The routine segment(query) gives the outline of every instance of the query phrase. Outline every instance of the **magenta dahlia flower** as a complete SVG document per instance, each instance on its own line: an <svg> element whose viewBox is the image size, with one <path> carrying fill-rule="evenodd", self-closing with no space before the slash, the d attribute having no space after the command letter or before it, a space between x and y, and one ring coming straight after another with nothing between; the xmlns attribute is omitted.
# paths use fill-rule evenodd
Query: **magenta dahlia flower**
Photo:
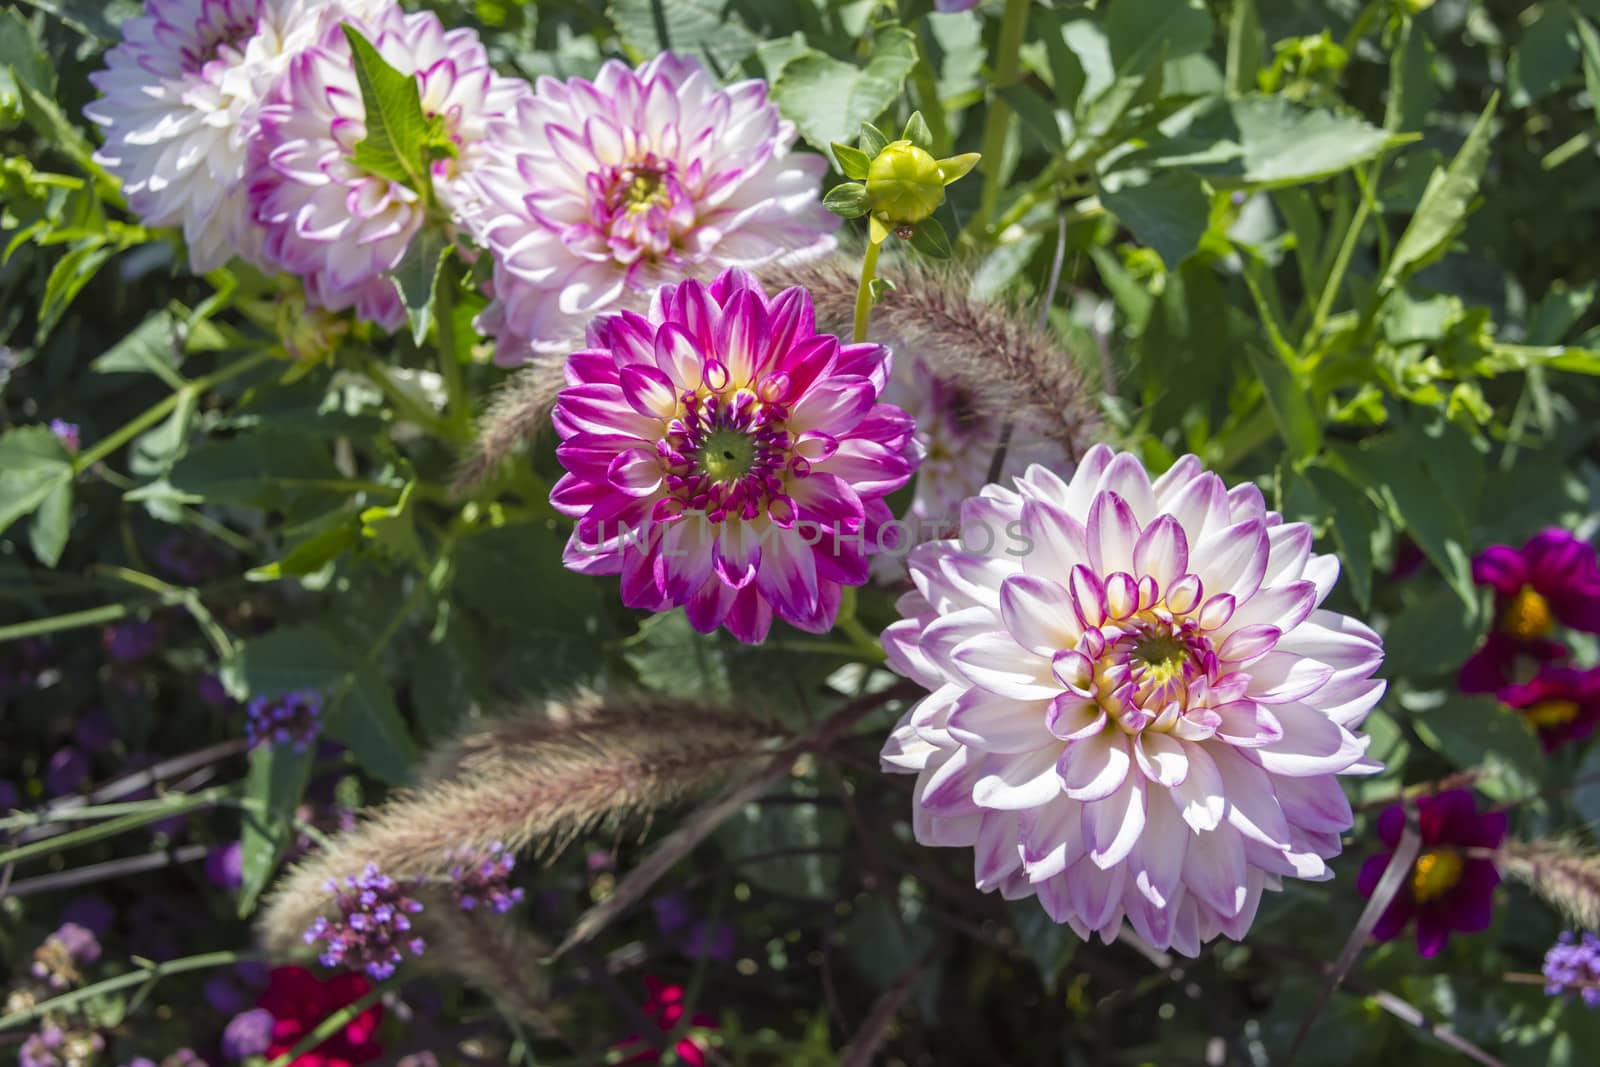
<svg viewBox="0 0 1600 1067"><path fill-rule="evenodd" d="M304 276L309 302L334 311L355 307L362 317L393 330L404 321L405 311L387 274L400 264L414 236L428 221L428 208L418 191L359 167L349 156L366 135L365 110L349 43L339 23L328 24L316 44L295 57L260 112L260 134L250 145L249 193L257 222L265 228L265 254L273 266ZM433 188L444 208L460 213L467 192L461 177L479 165L489 121L509 113L528 90L524 82L495 75L481 41L471 29L446 30L433 12L406 14L394 5L369 18L345 20L371 42L385 61L400 72L416 76L424 115L442 118L456 155L433 162Z"/></svg>
<svg viewBox="0 0 1600 1067"><path fill-rule="evenodd" d="M810 296L796 287L769 298L751 275L729 269L708 285L693 280L659 289L646 315L626 311L600 317L589 330L589 347L570 356L553 420L562 442L556 453L567 471L551 492L554 507L578 520L564 556L568 568L591 574L620 574L623 600L630 607L658 611L683 605L694 628L706 633L724 624L741 642L764 640L774 615L809 632L826 632L837 615L842 587L867 581L870 554L885 546L884 525L892 518L882 498L907 483L914 467L913 425L902 410L877 400L891 370L888 350L877 344L842 344L832 335L816 334Z"/></svg>
<svg viewBox="0 0 1600 1067"><path fill-rule="evenodd" d="M1115 939L1125 917L1148 943L1192 956L1219 932L1240 939L1252 923L1263 890L1278 890L1283 876L1325 880L1353 814L1336 776L1376 771L1356 730L1385 689L1372 675L1383 658L1379 637L1355 619L1318 608L1339 575L1334 557L1312 554L1312 530L1268 510L1254 485L1231 490L1188 455L1153 483L1136 457L1098 445L1087 453L1069 482L1036 465L1007 489L993 484L962 507L960 538L918 546L907 559L916 588L899 601L903 616L882 637L892 667L931 691L896 726L881 755L886 771L916 773L913 831L921 844L975 848L977 887L1014 899L1036 894L1048 914L1083 935Z"/></svg>
<svg viewBox="0 0 1600 1067"><path fill-rule="evenodd" d="M1410 873L1372 933L1381 941L1397 939L1415 919L1418 954L1429 959L1442 950L1452 932L1471 933L1486 930L1492 921L1493 893L1501 878L1489 854L1501 846L1508 826L1505 813L1478 814L1474 795L1468 790L1453 790L1417 799L1422 848ZM1401 804L1386 808L1378 820L1378 834L1389 850L1369 858L1360 870L1357 891L1370 899L1389 864L1403 833L1406 815Z"/></svg>
<svg viewBox="0 0 1600 1067"><path fill-rule="evenodd" d="M1519 549L1504 545L1492 545L1473 560L1474 582L1494 589L1495 625L1482 646L1463 664L1457 683L1464 692L1497 692L1543 666L1566 657L1567 648L1551 637L1558 623L1574 630L1600 634L1600 567L1594 546L1561 529L1551 527L1534 536Z"/></svg>
<svg viewBox="0 0 1600 1067"><path fill-rule="evenodd" d="M1499 690L1499 698L1516 711L1534 728L1545 750L1549 752L1592 735L1600 721L1600 668L1581 669L1556 666L1543 668L1527 682L1509 685Z"/></svg>
<svg viewBox="0 0 1600 1067"><path fill-rule="evenodd" d="M375 9L379 0L146 0L144 14L123 24L123 42L106 54L106 69L90 76L102 96L85 110L86 116L104 128L105 143L94 158L122 181L130 208L151 226L182 226L193 269L204 272L223 265L235 254L255 263L261 259L261 235L254 225L244 183L248 143L256 130L261 99L297 52L309 46L331 18Z"/></svg>
<svg viewBox="0 0 1600 1067"><path fill-rule="evenodd" d="M828 165L820 155L791 153L796 130L768 99L766 83L753 79L722 88L696 60L664 52L635 71L616 61L605 63L595 80L539 78L534 96L520 103L513 117L496 125L483 163L474 176L482 212L472 225L495 258L494 299L479 326L498 338L497 361L520 364L537 352L569 351L592 315L613 308L642 309L655 286L732 267L752 267L788 257L802 259L831 251L840 220L821 206L819 185Z"/></svg>

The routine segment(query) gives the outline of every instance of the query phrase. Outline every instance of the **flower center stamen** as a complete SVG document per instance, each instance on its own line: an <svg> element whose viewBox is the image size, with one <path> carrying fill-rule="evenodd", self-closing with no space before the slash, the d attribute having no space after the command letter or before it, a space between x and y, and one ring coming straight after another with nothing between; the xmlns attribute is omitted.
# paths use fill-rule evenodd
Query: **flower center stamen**
<svg viewBox="0 0 1600 1067"><path fill-rule="evenodd" d="M1507 605L1501 618L1501 629L1506 633L1521 640L1531 640L1547 636L1553 627L1554 621L1553 614L1546 598L1530 587L1523 586Z"/></svg>
<svg viewBox="0 0 1600 1067"><path fill-rule="evenodd" d="M1553 727L1565 725L1576 719L1581 709L1576 702L1560 699L1552 699L1538 702L1522 710L1524 717L1535 727Z"/></svg>
<svg viewBox="0 0 1600 1067"><path fill-rule="evenodd" d="M1429 850L1420 855L1416 861L1412 876L1412 888L1415 898L1420 902L1426 902L1438 898L1455 887L1462 877L1464 864L1460 854L1453 850Z"/></svg>
<svg viewBox="0 0 1600 1067"><path fill-rule="evenodd" d="M1182 644L1169 634L1151 634L1138 641L1134 647L1132 655L1145 666L1144 677L1153 687L1160 688L1182 678L1189 656Z"/></svg>
<svg viewBox="0 0 1600 1067"><path fill-rule="evenodd" d="M730 429L719 429L709 434L702 444L698 458L700 467L713 482L727 482L748 474L754 467L757 456L755 444L746 434Z"/></svg>

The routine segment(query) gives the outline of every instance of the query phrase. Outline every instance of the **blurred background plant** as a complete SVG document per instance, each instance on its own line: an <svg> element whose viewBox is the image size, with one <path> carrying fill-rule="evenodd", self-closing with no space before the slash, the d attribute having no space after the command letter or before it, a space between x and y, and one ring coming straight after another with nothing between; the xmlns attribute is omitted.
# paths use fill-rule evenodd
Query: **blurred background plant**
<svg viewBox="0 0 1600 1067"><path fill-rule="evenodd" d="M32 0L0 10L0 730L4 957L11 989L0 1036L27 1064L283 1057L329 1013L349 1061L432 1053L442 1062L905 1062L1228 1063L1301 1062L1585 1064L1600 1035L1587 995L1548 996L1538 972L1569 911L1579 918L1600 801L1600 750L1580 735L1544 751L1520 695L1459 691L1456 675L1487 635L1560 640L1562 669L1589 671L1598 651L1583 627L1520 634L1473 556L1557 526L1591 539L1600 362L1600 4L1136 0L1091 5L989 0L946 14L919 0L432 3L447 24L476 27L502 75L592 76L606 56L641 61L670 46L729 79L758 76L813 151L856 142L862 122L897 131L919 110L931 158L983 153L936 209L973 298L1013 301L1064 339L1102 434L1160 469L1190 451L1231 481L1254 480L1288 519L1308 521L1345 567L1335 601L1385 633L1390 694L1367 726L1385 773L1351 785L1360 818L1334 880L1271 896L1247 944L1217 943L1195 962L1080 942L1037 910L973 892L962 857L912 845L905 785L877 775L875 753L894 715L868 701L864 723L769 774L756 738L738 750L757 787L692 820L699 847L654 852L674 821L580 818L538 831L582 844L518 867L520 935L556 945L590 907L616 904L570 953L526 981L528 1011L445 976L341 984L263 964L249 925L274 874L416 774L420 751L515 703L620 687L744 713L773 737L803 737L891 685L861 638L894 618L889 586L864 587L826 639L781 628L759 649L692 632L680 612L645 619L560 563L565 532L547 503L558 466L546 441L455 492L475 413L504 377L470 323L484 302L464 264L413 290L412 328L391 337L346 315L306 309L297 284L236 265L190 276L176 232L148 229L128 214L80 113L132 3ZM1325 1008L1322 977L1360 913L1359 861L1382 851L1375 818L1405 787L1471 784L1525 842L1562 840L1565 853L1516 852L1487 933L1459 935L1427 961L1403 938L1370 950ZM1567 946L1554 987L1580 992L1583 941ZM274 1044L253 1009L293 1026ZM647 881L631 877L645 855L665 862ZM883 277L905 268L891 241Z"/></svg>

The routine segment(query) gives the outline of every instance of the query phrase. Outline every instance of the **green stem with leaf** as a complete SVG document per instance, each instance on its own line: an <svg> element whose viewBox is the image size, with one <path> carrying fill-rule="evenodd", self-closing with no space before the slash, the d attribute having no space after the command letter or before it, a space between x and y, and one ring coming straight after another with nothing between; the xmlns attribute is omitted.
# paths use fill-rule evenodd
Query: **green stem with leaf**
<svg viewBox="0 0 1600 1067"><path fill-rule="evenodd" d="M1006 0L998 41L991 85L992 92L980 150L982 158L980 164L984 182L978 209L966 231L974 236L984 233L997 208L1002 189L1005 148L1011 127L1012 109L999 91L1016 83L1020 67L1020 51L1025 33L1031 0Z"/></svg>
<svg viewBox="0 0 1600 1067"><path fill-rule="evenodd" d="M158 963L152 963L121 975L40 1002L27 1009L0 1018L0 1031L17 1029L51 1014L69 1011L79 1005L122 990L147 983L152 986L163 978L193 971L225 967L244 962L264 959L264 954L252 951L220 951Z"/></svg>
<svg viewBox="0 0 1600 1067"><path fill-rule="evenodd" d="M876 268L881 248L881 243L875 243L869 240L863 259L855 304L852 337L853 342L861 343L867 340L872 303L872 283L876 276Z"/></svg>

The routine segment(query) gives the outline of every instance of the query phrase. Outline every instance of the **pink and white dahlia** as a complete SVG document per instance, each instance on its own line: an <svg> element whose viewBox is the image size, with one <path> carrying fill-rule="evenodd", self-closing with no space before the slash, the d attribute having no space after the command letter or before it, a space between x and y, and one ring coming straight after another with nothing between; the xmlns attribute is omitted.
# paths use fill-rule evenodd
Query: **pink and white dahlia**
<svg viewBox="0 0 1600 1067"><path fill-rule="evenodd" d="M882 549L891 516L882 498L907 483L915 464L913 425L902 410L878 401L890 371L889 351L877 344L842 344L834 336L815 333L812 301L805 289L791 288L771 297L744 271L729 269L708 285L692 280L659 289L646 314L624 311L600 317L589 329L589 348L571 354L552 420L561 439L557 455L567 471L551 492L554 507L578 521L564 555L567 567L586 574L620 574L623 600L629 606L656 612L683 605L693 626L703 633L724 625L742 642L764 640L774 615L810 632L825 632L837 617L842 587L867 581L870 553Z"/></svg>
<svg viewBox="0 0 1600 1067"><path fill-rule="evenodd" d="M1386 685L1372 676L1383 658L1379 637L1357 620L1319 608L1339 575L1336 558L1312 554L1312 530L1266 509L1261 493L1251 484L1229 491L1191 455L1153 482L1136 458L1099 445L1088 453L1069 482L1036 465L1007 489L993 484L963 506L961 538L919 546L907 560L917 589L899 602L903 617L883 634L891 666L931 691L898 724L881 754L885 771L916 773L914 831L922 844L975 847L977 886L1013 899L1036 894L1052 919L1111 941L1127 919L1145 941L1192 956L1219 932L1241 939L1254 919L1263 889L1278 890L1283 876L1325 880L1353 814L1335 775L1376 771L1356 730Z"/></svg>
<svg viewBox="0 0 1600 1067"><path fill-rule="evenodd" d="M261 100L295 53L312 44L329 18L374 9L379 0L146 0L145 13L123 24L123 42L106 54L106 69L90 76L102 94L84 113L104 129L105 143L94 159L123 181L129 206L150 226L182 226L194 270L218 268L236 254L255 263L261 259L261 235L254 225L244 186L248 141L254 134Z"/></svg>
<svg viewBox="0 0 1600 1067"><path fill-rule="evenodd" d="M387 274L400 264L414 236L428 221L428 207L417 190L359 167L350 156L366 135L365 108L349 44L339 24L327 24L317 43L294 58L260 113L261 135L251 144L249 191L257 221L266 229L265 251L272 265L304 276L310 302L334 311L355 307L359 315L392 330L404 321L405 311ZM441 118L456 155L433 162L433 187L443 207L459 213L465 192L462 176L481 163L484 135L491 120L507 114L528 91L526 83L494 74L481 41L471 29L446 30L433 12L406 13L390 5L368 19L347 19L397 71L416 76L424 115Z"/></svg>
<svg viewBox="0 0 1600 1067"><path fill-rule="evenodd" d="M821 207L819 184L828 167L822 156L790 153L796 130L768 99L766 83L750 79L721 89L697 61L665 52L635 71L616 61L605 63L595 80L539 78L534 95L494 129L484 163L474 176L484 210L473 226L495 257L494 299L479 326L498 338L497 361L514 366L541 352L569 350L591 316L606 309L642 309L655 286L732 267L753 267L787 257L801 259L831 251L840 219Z"/></svg>

